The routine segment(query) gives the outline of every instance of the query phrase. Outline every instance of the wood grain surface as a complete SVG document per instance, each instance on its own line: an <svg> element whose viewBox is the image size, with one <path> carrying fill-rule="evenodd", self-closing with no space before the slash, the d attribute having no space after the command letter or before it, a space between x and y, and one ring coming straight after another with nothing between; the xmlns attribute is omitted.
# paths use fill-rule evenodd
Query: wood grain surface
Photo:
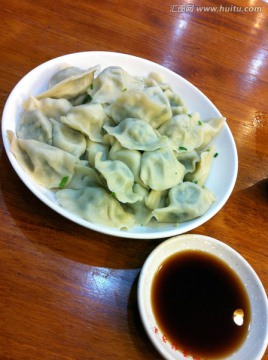
<svg viewBox="0 0 268 360"><path fill-rule="evenodd" d="M130 1L62 0L0 0L0 106L2 111L10 91L27 72L45 61L68 53L96 50L123 52L145 58L163 65L181 75L205 93L226 117L237 146L239 159L239 173L233 193L221 211L209 221L191 232L215 237L236 249L253 267L267 290L268 288L268 116L268 3L263 1L184 1L134 0ZM0 139L0 264L1 268L0 287L0 360L37 360L146 359L161 359L145 334L138 312L136 293L139 272L147 256L162 240L135 240L108 236L80 227L55 213L32 194L17 176L9 162ZM193 11L183 11L182 4L195 4ZM207 10L199 11L197 6L211 6ZM234 5L245 11L235 11ZM268 360L267 352L262 359Z"/></svg>

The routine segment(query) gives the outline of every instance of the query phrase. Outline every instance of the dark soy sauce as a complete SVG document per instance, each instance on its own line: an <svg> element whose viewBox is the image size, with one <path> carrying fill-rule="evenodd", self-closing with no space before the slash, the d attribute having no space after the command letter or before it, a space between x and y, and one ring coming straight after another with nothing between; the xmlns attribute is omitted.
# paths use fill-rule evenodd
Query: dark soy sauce
<svg viewBox="0 0 268 360"><path fill-rule="evenodd" d="M212 255L201 251L186 250L170 257L163 262L153 280L151 296L151 303L158 327L172 345L189 355L196 356L207 359L221 358L230 355L240 347L248 333L251 317L250 302L244 286L234 271L221 260Z"/></svg>

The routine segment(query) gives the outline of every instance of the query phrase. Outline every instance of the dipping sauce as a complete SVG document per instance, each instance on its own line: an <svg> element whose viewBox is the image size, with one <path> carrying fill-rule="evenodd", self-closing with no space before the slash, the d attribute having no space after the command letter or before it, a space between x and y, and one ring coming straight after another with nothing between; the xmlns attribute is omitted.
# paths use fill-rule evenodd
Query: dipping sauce
<svg viewBox="0 0 268 360"><path fill-rule="evenodd" d="M214 256L203 251L186 250L171 256L162 263L153 279L151 294L152 309L156 319L157 325L168 341L174 346L189 355L207 359L223 358L230 355L240 347L248 334L251 316L250 302L245 287L237 275L226 263Z"/></svg>

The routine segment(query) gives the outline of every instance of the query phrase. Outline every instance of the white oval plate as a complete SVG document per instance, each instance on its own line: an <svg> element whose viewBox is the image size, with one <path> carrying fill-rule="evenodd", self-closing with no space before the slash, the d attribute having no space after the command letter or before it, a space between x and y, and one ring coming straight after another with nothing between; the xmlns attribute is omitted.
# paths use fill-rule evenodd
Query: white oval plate
<svg viewBox="0 0 268 360"><path fill-rule="evenodd" d="M238 275L245 287L249 297L251 308L251 321L248 335L241 347L234 353L228 357L228 360L261 360L267 346L268 340L268 329L267 325L268 319L268 306L266 294L262 284L256 273L241 255L229 246L218 240L207 236L191 234L185 234L167 240L158 245L147 258L140 273L138 285L138 304L141 317L145 329L151 341L164 358L168 360L193 360L193 358L186 356L172 345L158 327L151 306L151 287L154 276L158 270L160 265L170 256L181 251L188 250L194 250L206 252L217 257L229 265L232 270Z"/></svg>
<svg viewBox="0 0 268 360"><path fill-rule="evenodd" d="M70 220L87 228L110 235L128 238L148 239L169 237L187 232L203 224L215 215L223 206L231 194L237 177L238 163L237 152L234 140L229 127L225 124L219 135L215 138L213 142L219 155L215 160L205 186L214 192L217 200L203 216L176 226L172 224L161 224L154 226L138 226L126 231L91 223L69 212L58 205L52 192L34 183L23 171L10 150L10 145L6 134L7 130L15 131L18 121L22 112L22 103L31 95L37 95L46 89L50 78L66 64L83 68L100 65L101 69L110 66L120 66L132 75L142 76L154 72L162 74L166 82L170 84L176 93L180 95L187 107L189 112L199 112L202 120L222 115L205 95L185 79L166 68L150 61L130 55L118 53L93 51L70 54L59 57L42 64L31 71L22 78L14 88L8 98L4 108L2 119L2 134L4 146L9 159L15 171L28 188L42 201L52 209Z"/></svg>

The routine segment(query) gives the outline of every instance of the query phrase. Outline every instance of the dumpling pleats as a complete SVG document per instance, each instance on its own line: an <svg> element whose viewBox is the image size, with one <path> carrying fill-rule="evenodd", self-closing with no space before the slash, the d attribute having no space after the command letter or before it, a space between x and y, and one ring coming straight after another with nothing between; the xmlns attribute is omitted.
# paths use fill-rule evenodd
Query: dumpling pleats
<svg viewBox="0 0 268 360"><path fill-rule="evenodd" d="M56 198L59 204L72 213L73 213L92 223L104 225L121 229L127 229L133 226L135 221L134 215L124 210L117 199L115 199L106 189L99 187L86 187L78 190L66 189L59 190L56 194Z"/></svg>
<svg viewBox="0 0 268 360"><path fill-rule="evenodd" d="M96 169L100 172L107 182L107 187L116 198L123 203L133 203L137 201L142 199L141 194L134 193L133 189L134 183L134 176L126 164L121 161L117 160L111 160L101 161L101 153L97 153L95 161L95 165Z"/></svg>
<svg viewBox="0 0 268 360"><path fill-rule="evenodd" d="M141 172L140 176L143 183L153 190L165 190L170 188L182 182L185 174L185 168L176 158L172 149L167 147L152 151L144 152L141 158Z"/></svg>
<svg viewBox="0 0 268 360"><path fill-rule="evenodd" d="M205 214L211 205L215 200L214 195L210 191L195 184L191 182L184 182L174 187L169 191L168 198L169 204L165 207L156 209L153 211L153 215L159 222L174 223L179 223L191 220Z"/></svg>
<svg viewBox="0 0 268 360"><path fill-rule="evenodd" d="M56 147L34 140L17 139L14 135L11 142L11 150L22 168L28 173L31 178L39 184L49 189L59 187L63 178L70 180L73 174L76 158L72 155Z"/></svg>
<svg viewBox="0 0 268 360"><path fill-rule="evenodd" d="M162 136L147 123L146 121L138 119L131 118L127 118L122 121L115 127L104 125L104 129L111 135L115 137L120 143L124 147L128 149L139 150L145 150L150 151L158 149L169 144L169 140L166 136Z"/></svg>
<svg viewBox="0 0 268 360"><path fill-rule="evenodd" d="M62 98L71 99L76 97L86 92L86 91L92 83L94 78L94 74L97 68L91 68L87 70L79 73L66 78L63 80L55 83L52 87L40 94L35 97L38 99L49 98L47 97L58 99Z"/></svg>

